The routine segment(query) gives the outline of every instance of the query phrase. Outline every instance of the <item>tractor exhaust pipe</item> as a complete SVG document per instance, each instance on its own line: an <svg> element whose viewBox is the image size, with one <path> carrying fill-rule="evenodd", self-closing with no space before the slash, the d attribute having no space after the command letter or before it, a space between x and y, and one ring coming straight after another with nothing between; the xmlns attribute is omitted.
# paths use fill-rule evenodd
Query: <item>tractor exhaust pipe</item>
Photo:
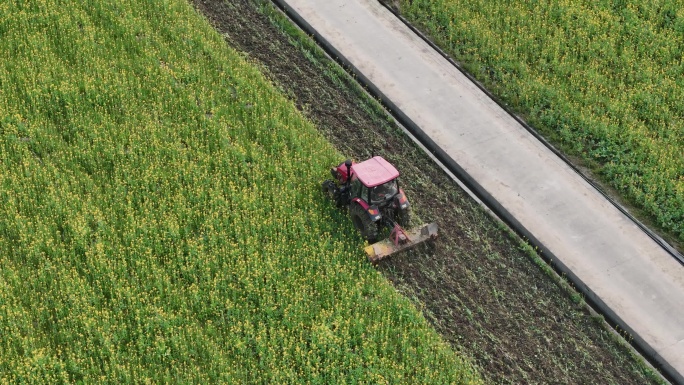
<svg viewBox="0 0 684 385"><path fill-rule="evenodd" d="M347 177L346 184L349 185L351 180L351 170L352 162L349 158L345 161L345 165L347 170Z"/></svg>

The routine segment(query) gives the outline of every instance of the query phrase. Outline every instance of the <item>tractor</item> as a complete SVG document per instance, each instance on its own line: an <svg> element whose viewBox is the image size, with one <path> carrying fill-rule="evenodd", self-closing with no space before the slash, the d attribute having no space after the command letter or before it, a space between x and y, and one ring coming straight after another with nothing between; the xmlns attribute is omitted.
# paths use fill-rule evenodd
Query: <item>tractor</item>
<svg viewBox="0 0 684 385"><path fill-rule="evenodd" d="M338 208L348 207L353 224L370 244L365 250L370 260L374 262L395 253L437 236L437 225L433 223L411 231L404 230L410 225L410 204L399 184L399 173L395 167L380 156L376 156L356 164L349 159L330 169L333 179L322 182L322 191L328 195ZM389 238L380 242L376 242L384 228L390 229Z"/></svg>

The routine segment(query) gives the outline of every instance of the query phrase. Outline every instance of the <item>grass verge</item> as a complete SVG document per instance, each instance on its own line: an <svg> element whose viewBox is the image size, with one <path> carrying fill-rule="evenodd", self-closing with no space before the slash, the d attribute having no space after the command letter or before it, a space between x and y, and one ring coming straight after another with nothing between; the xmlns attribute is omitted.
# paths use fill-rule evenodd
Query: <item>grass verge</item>
<svg viewBox="0 0 684 385"><path fill-rule="evenodd" d="M680 247L684 238L684 154L684 82L681 78L684 16L677 0L646 4L636 1L621 2L619 6L608 2L569 1L546 3L470 0L398 1L402 15L422 30L498 97L562 150L582 163L629 203L645 222L657 225L669 240Z"/></svg>

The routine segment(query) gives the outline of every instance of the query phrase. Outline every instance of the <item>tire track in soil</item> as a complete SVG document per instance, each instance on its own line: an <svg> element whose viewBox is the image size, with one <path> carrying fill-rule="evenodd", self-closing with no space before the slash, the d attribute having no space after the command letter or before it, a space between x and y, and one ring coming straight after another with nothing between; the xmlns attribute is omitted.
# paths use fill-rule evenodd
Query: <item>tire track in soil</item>
<svg viewBox="0 0 684 385"><path fill-rule="evenodd" d="M643 372L644 366L598 322L594 319L534 263L520 247L520 240L511 236L479 207L394 124L358 95L358 86L349 78L333 78L326 59L315 53L306 56L261 10L272 9L269 2L253 0L191 0L197 10L203 13L232 46L245 53L249 59L264 68L267 74L319 128L342 153L359 160L378 154L395 164L402 173L403 186L413 205L414 212L427 221L436 221L440 226L440 237L434 245L426 245L381 262L377 267L402 293L413 299L433 326L454 348L474 358L488 383L629 384L658 383Z"/></svg>

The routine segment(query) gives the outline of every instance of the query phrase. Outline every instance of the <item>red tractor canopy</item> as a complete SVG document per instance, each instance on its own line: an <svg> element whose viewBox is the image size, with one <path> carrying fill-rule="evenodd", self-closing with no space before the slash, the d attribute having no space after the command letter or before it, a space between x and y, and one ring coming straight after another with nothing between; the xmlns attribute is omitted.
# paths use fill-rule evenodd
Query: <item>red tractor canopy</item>
<svg viewBox="0 0 684 385"><path fill-rule="evenodd" d="M353 223L367 241L373 244L366 248L369 260L375 262L389 255L436 237L438 229L436 224L430 224L411 230L403 229L409 225L410 218L409 203L397 180L399 173L396 168L380 156L376 156L360 163L353 163L350 158L330 169L333 179L324 180L321 185L321 191L329 196L338 208L347 207ZM375 243L383 229L390 229L389 238L383 241Z"/></svg>
<svg viewBox="0 0 684 385"><path fill-rule="evenodd" d="M383 158L379 156L376 156L360 163L353 164L351 168L352 171L363 185L370 188L383 184L397 178L400 175L397 169Z"/></svg>

